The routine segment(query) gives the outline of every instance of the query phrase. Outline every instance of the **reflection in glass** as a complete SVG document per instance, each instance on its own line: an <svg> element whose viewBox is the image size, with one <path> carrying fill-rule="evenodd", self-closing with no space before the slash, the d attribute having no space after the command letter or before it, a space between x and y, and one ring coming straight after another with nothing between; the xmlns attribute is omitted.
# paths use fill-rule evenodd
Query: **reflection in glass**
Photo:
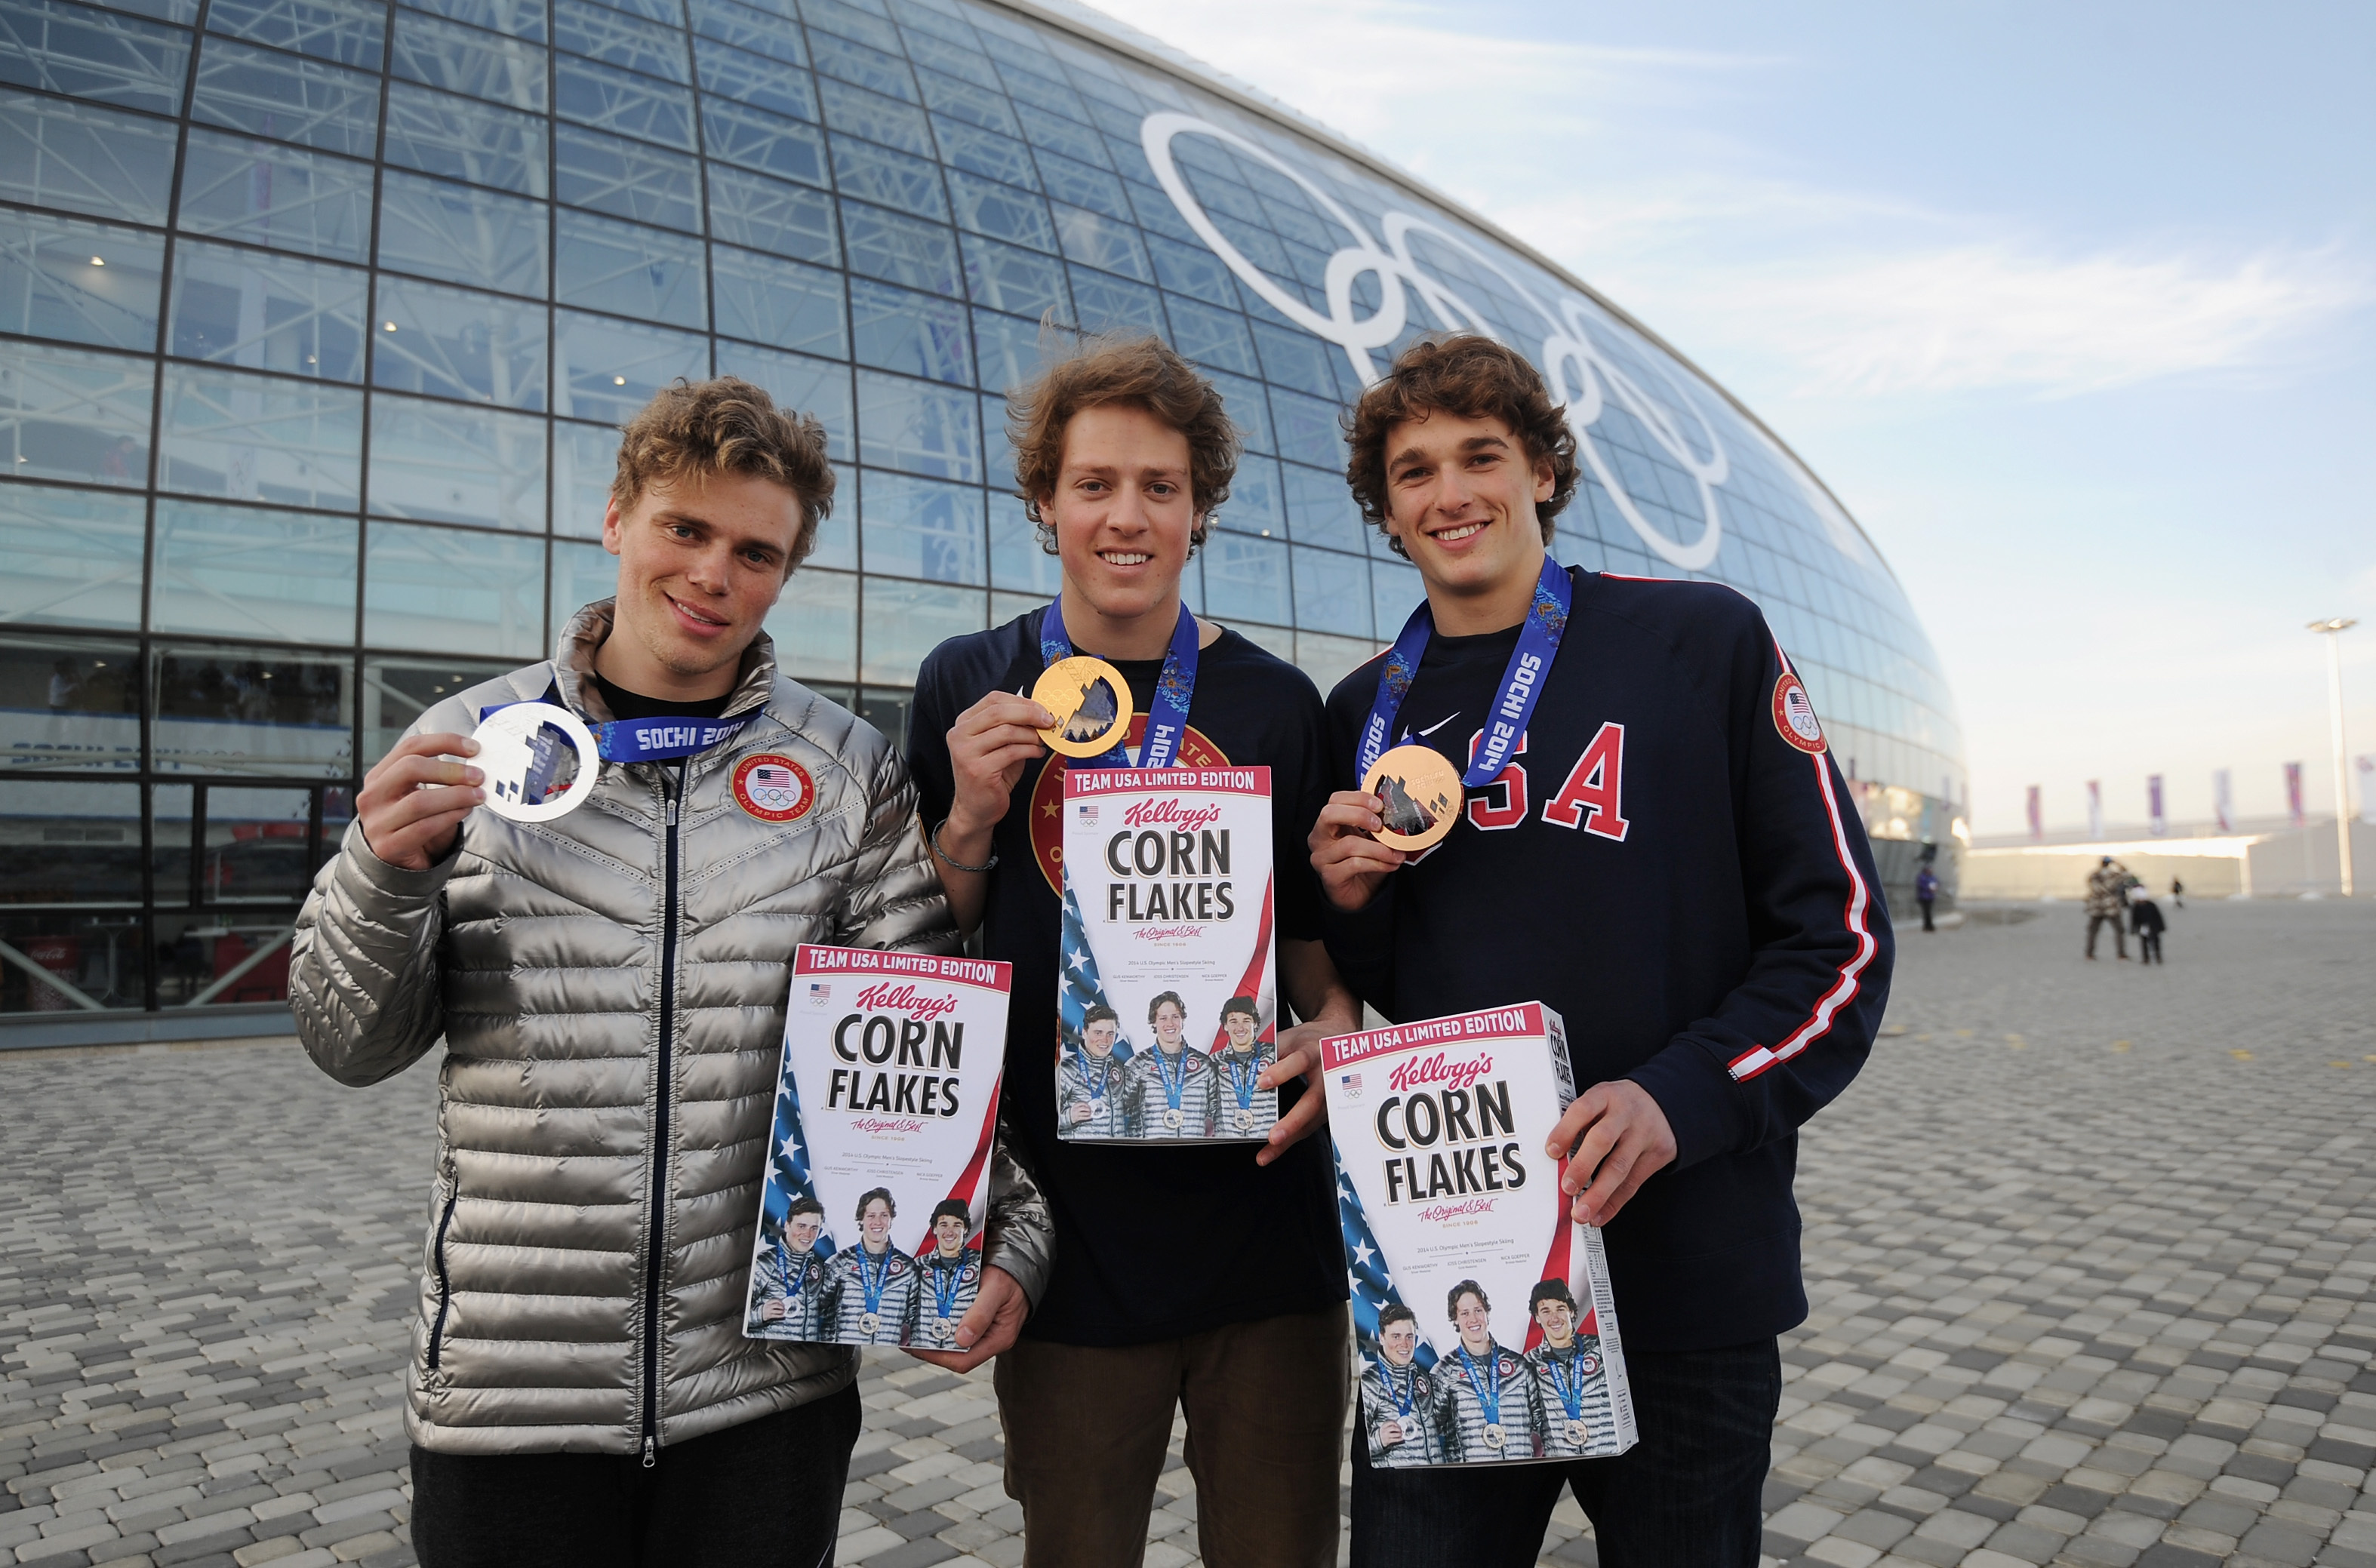
<svg viewBox="0 0 2376 1568"><path fill-rule="evenodd" d="M1343 678L1379 651L1379 645L1368 639L1336 636L1299 629L1295 636L1295 656L1293 660L1313 681L1324 696Z"/></svg>
<svg viewBox="0 0 2376 1568"><path fill-rule="evenodd" d="M746 247L769 255L797 258L827 266L839 264L833 200L821 192L712 162L707 167L711 236L716 240Z"/></svg>
<svg viewBox="0 0 2376 1568"><path fill-rule="evenodd" d="M0 208L0 331L60 339L97 347L148 350L155 344L162 255L161 237L114 225Z"/></svg>
<svg viewBox="0 0 2376 1568"><path fill-rule="evenodd" d="M1356 553L1368 553L1374 530L1364 521L1347 486L1341 471L1323 471L1293 464L1283 465L1284 500L1291 536L1298 544L1315 544Z"/></svg>
<svg viewBox="0 0 2376 1568"><path fill-rule="evenodd" d="M541 112L546 107L546 59L544 50L533 43L448 23L404 6L396 11L396 48L393 73L398 78L490 101L525 111Z"/></svg>
<svg viewBox="0 0 2376 1568"><path fill-rule="evenodd" d="M379 69L383 57L387 7L372 0L213 0L206 23L210 32L233 34L241 38L372 71Z"/></svg>
<svg viewBox="0 0 2376 1568"><path fill-rule="evenodd" d="M556 47L572 53L682 83L688 80L684 39L679 30L582 0L554 0L553 38Z"/></svg>
<svg viewBox="0 0 2376 1568"><path fill-rule="evenodd" d="M481 661L459 658L379 656L364 659L361 697L363 755L366 765L375 764L416 721L440 702L507 673L517 666L512 661ZM325 832L329 849L336 849L336 837Z"/></svg>
<svg viewBox="0 0 2376 1568"><path fill-rule="evenodd" d="M161 488L200 494L321 508L351 509L360 499L362 394L359 389L322 386L169 362L164 371Z"/></svg>
<svg viewBox="0 0 2376 1568"><path fill-rule="evenodd" d="M138 902L142 896L138 785L33 780L0 780L0 904L83 905Z"/></svg>
<svg viewBox="0 0 2376 1568"><path fill-rule="evenodd" d="M193 127L185 154L178 226L186 234L209 235L329 258L361 262L367 258L373 172L370 166L267 142Z"/></svg>
<svg viewBox="0 0 2376 1568"><path fill-rule="evenodd" d="M542 299L547 292L548 208L541 203L418 177L392 170L384 172L378 259L380 266L444 280Z"/></svg>
<svg viewBox="0 0 2376 1568"><path fill-rule="evenodd" d="M150 626L159 631L288 641L346 643L353 636L358 524L348 519L160 498L156 505L155 541L150 594Z"/></svg>
<svg viewBox="0 0 2376 1568"><path fill-rule="evenodd" d="M769 112L815 121L820 113L815 84L808 73L743 49L726 46L726 42L705 36L695 39L701 89L731 101L751 104ZM717 6L712 10L742 10L740 6ZM742 29L735 30L738 38L747 36ZM778 32L791 32L778 26Z"/></svg>
<svg viewBox="0 0 2376 1568"><path fill-rule="evenodd" d="M569 618L582 607L599 600L616 597L619 562L600 545L557 540L551 547L551 619L546 642L556 640Z"/></svg>
<svg viewBox="0 0 2376 1568"><path fill-rule="evenodd" d="M146 510L138 496L28 484L0 486L0 558L7 566L0 575L0 621L136 629L139 626Z"/></svg>
<svg viewBox="0 0 2376 1568"><path fill-rule="evenodd" d="M176 128L172 123L98 106L0 88L0 197L153 225L164 224L171 188Z"/></svg>
<svg viewBox="0 0 2376 1568"><path fill-rule="evenodd" d="M972 392L861 370L857 374L861 459L869 464L942 478L979 482L982 477L977 396Z"/></svg>
<svg viewBox="0 0 2376 1568"><path fill-rule="evenodd" d="M738 376L766 389L779 407L814 416L825 428L829 457L845 462L856 458L856 443L849 367L842 363L784 353L722 340L717 346L718 374ZM846 505L850 500L845 491L842 499Z"/></svg>
<svg viewBox="0 0 2376 1568"><path fill-rule="evenodd" d="M367 274L357 269L184 241L176 251L171 304L170 351L184 357L327 380L362 381Z"/></svg>
<svg viewBox="0 0 2376 1568"><path fill-rule="evenodd" d="M165 1008L183 1008L211 1005L252 1005L285 1002L291 938L296 907L280 909L229 908L193 914L160 914L155 920L158 1001Z"/></svg>
<svg viewBox="0 0 2376 1568"><path fill-rule="evenodd" d="M775 643L778 660L783 671L797 680L845 682L856 679L858 578L848 574L803 568L794 571L765 625Z"/></svg>
<svg viewBox="0 0 2376 1568"><path fill-rule="evenodd" d="M1374 630L1379 638L1390 640L1397 635L1410 614L1425 596L1423 582L1415 567L1397 560L1372 559L1371 569Z"/></svg>
<svg viewBox="0 0 2376 1568"><path fill-rule="evenodd" d="M399 82L389 87L385 158L391 164L536 197L548 196L546 121L541 117Z"/></svg>
<svg viewBox="0 0 2376 1568"><path fill-rule="evenodd" d="M799 29L782 25L790 16L788 8L755 9L731 0L694 0L691 8L694 31L702 38L715 40L740 49L754 51L785 65L803 68L808 63Z"/></svg>
<svg viewBox="0 0 2376 1568"><path fill-rule="evenodd" d="M202 48L189 110L194 122L356 157L371 157L377 136L380 101L378 77L210 36Z"/></svg>
<svg viewBox="0 0 2376 1568"><path fill-rule="evenodd" d="M822 187L830 184L825 164L825 137L819 128L807 123L705 94L700 101L705 151L709 158L755 171Z"/></svg>
<svg viewBox="0 0 2376 1568"><path fill-rule="evenodd" d="M1216 530L1204 550L1206 602L1212 613L1232 624L1243 619L1282 626L1291 625L1289 564L1284 542Z"/></svg>
<svg viewBox="0 0 2376 1568"><path fill-rule="evenodd" d="M1292 548L1295 620L1297 627L1364 639L1372 635L1372 613L1369 563L1364 557L1298 545Z"/></svg>
<svg viewBox="0 0 2376 1568"><path fill-rule="evenodd" d="M94 101L168 114L177 112L190 49L188 32L143 20L52 0L13 0L7 28L0 33L0 70L12 81Z"/></svg>
<svg viewBox="0 0 2376 1568"><path fill-rule="evenodd" d="M930 158L934 150L926 115L910 105L827 77L818 78L817 91L825 123L837 134L857 137L921 157Z"/></svg>
<svg viewBox="0 0 2376 1568"><path fill-rule="evenodd" d="M155 651L152 666L152 766L160 772L260 776L346 778L352 774L349 659L292 651L166 646Z"/></svg>
<svg viewBox="0 0 2376 1568"><path fill-rule="evenodd" d="M864 570L943 582L985 584L983 492L972 487L868 470L861 475Z"/></svg>
<svg viewBox="0 0 2376 1568"><path fill-rule="evenodd" d="M695 150L693 96L689 89L564 53L555 59L556 107L560 117L689 152ZM681 36L676 45L681 53L683 46Z"/></svg>
<svg viewBox="0 0 2376 1568"><path fill-rule="evenodd" d="M562 303L694 329L705 328L708 318L703 246L697 239L564 208L557 216L555 299Z"/></svg>
<svg viewBox="0 0 2376 1568"><path fill-rule="evenodd" d="M535 411L545 406L546 315L542 308L499 297L383 276L377 288L373 385Z"/></svg>
<svg viewBox="0 0 2376 1568"><path fill-rule="evenodd" d="M563 422L552 425L552 529L555 534L600 540L614 477L621 434L615 426L581 424ZM732 373L721 364L721 374Z"/></svg>
<svg viewBox="0 0 2376 1568"><path fill-rule="evenodd" d="M535 659L543 647L545 546L541 540L505 535L374 521L369 525L363 600L363 640L371 646L442 649L457 653Z"/></svg>
<svg viewBox="0 0 2376 1568"><path fill-rule="evenodd" d="M1061 564L1057 557L1042 549L1038 532L1019 501L1008 495L992 495L990 505L990 551L991 582L1001 589L1024 592L1043 599L1054 596L1061 586ZM1195 564L1192 559L1190 572L1195 572Z"/></svg>
<svg viewBox="0 0 2376 1568"><path fill-rule="evenodd" d="M548 34L547 9L544 0L404 0L408 6L473 25L505 36L535 42L544 42Z"/></svg>
<svg viewBox="0 0 2376 1568"><path fill-rule="evenodd" d="M575 125L556 127L556 194L560 202L601 211L617 217L696 233L700 232L698 169L693 158L638 142Z"/></svg>
<svg viewBox="0 0 2376 1568"><path fill-rule="evenodd" d="M714 246L709 256L716 293L716 329L722 334L776 347L844 359L849 357L842 276L824 268L727 246Z"/></svg>
<svg viewBox="0 0 2376 1568"><path fill-rule="evenodd" d="M75 1015L95 1010L142 1007L147 977L142 921L137 911L77 913L56 910L0 915L0 943L27 961L0 963L0 1015Z"/></svg>
<svg viewBox="0 0 2376 1568"><path fill-rule="evenodd" d="M943 640L985 628L986 602L983 591L870 577L862 583L863 647L861 676L866 682L890 685L912 685L921 659Z"/></svg>
<svg viewBox="0 0 2376 1568"><path fill-rule="evenodd" d="M0 638L0 766L15 771L115 770L137 766L139 757L137 651L130 642L13 633Z"/></svg>
<svg viewBox="0 0 2376 1568"><path fill-rule="evenodd" d="M974 232L1051 254L1057 249L1055 232L1045 203L1035 196L953 169L946 172L946 181L957 225Z"/></svg>
<svg viewBox="0 0 2376 1568"><path fill-rule="evenodd" d="M948 228L853 201L841 204L843 229L851 269L866 276L956 297L963 294L955 232Z"/></svg>
<svg viewBox="0 0 2376 1568"><path fill-rule="evenodd" d="M541 533L546 518L546 423L541 418L378 394L372 402L369 489L372 512L393 517L460 523Z"/></svg>
<svg viewBox="0 0 2376 1568"><path fill-rule="evenodd" d="M836 185L845 194L945 224L950 217L938 168L925 160L839 137L833 141L833 163Z"/></svg>
<svg viewBox="0 0 2376 1568"><path fill-rule="evenodd" d="M624 424L663 387L678 376L699 381L709 374L709 344L706 339L656 327L564 312L557 313L556 374L556 412L564 416Z"/></svg>
<svg viewBox="0 0 2376 1568"><path fill-rule="evenodd" d="M38 344L18 344L0 362L0 471L25 479L63 479L133 487L147 480L149 415L156 374L150 361Z"/></svg>
<svg viewBox="0 0 2376 1568"><path fill-rule="evenodd" d="M855 359L861 364L969 386L974 384L965 307L954 302L853 278L849 281Z"/></svg>

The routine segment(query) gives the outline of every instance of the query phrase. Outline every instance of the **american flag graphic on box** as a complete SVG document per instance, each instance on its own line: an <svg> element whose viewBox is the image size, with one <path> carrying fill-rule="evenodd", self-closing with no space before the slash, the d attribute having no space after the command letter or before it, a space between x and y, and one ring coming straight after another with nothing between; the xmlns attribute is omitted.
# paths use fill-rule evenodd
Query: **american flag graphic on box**
<svg viewBox="0 0 2376 1568"><path fill-rule="evenodd" d="M1541 1153L1574 1091L1560 1018L1537 1003L1331 1038L1322 1045L1341 1227L1361 1371L1360 1419L1373 1467L1404 1467L1562 1461L1622 1454L1638 1440L1599 1232L1574 1221L1559 1184L1566 1164Z"/></svg>

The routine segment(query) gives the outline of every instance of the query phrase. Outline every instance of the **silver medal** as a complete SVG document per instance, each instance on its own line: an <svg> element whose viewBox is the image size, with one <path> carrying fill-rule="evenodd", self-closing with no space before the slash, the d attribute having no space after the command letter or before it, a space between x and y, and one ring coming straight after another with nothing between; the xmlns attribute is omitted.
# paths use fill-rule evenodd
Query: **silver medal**
<svg viewBox="0 0 2376 1568"><path fill-rule="evenodd" d="M875 1312L865 1312L859 1317L859 1325L862 1335L871 1337L877 1333L881 1325L881 1314Z"/></svg>
<svg viewBox="0 0 2376 1568"><path fill-rule="evenodd" d="M1177 1131L1184 1127L1184 1116L1182 1111L1174 1108L1166 1111L1163 1116L1163 1124L1168 1130Z"/></svg>
<svg viewBox="0 0 2376 1568"><path fill-rule="evenodd" d="M485 809L508 820L533 823L553 820L576 809L592 793L600 774L598 745L590 730L573 711L551 703L525 702L507 705L489 712L471 735L481 749L470 761L484 772Z"/></svg>
<svg viewBox="0 0 2376 1568"><path fill-rule="evenodd" d="M1579 1420L1569 1420L1565 1425L1565 1438L1569 1444L1580 1449L1586 1445L1587 1438L1587 1430L1585 1422Z"/></svg>
<svg viewBox="0 0 2376 1568"><path fill-rule="evenodd" d="M1504 1429L1499 1422L1487 1424L1483 1430L1483 1441L1489 1448L1499 1450L1504 1445L1505 1438Z"/></svg>
<svg viewBox="0 0 2376 1568"><path fill-rule="evenodd" d="M1233 1113L1237 1129L1242 1133L1250 1133L1254 1129L1257 1119L1254 1111L1250 1109L1240 1109Z"/></svg>

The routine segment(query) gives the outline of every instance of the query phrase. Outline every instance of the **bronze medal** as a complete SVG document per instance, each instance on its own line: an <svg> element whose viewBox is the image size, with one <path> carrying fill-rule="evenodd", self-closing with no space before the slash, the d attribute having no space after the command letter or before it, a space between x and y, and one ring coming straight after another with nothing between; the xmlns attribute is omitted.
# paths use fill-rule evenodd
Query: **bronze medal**
<svg viewBox="0 0 2376 1568"><path fill-rule="evenodd" d="M1363 779L1362 791L1383 797L1383 826L1373 836L1379 843L1411 853L1430 849L1445 837L1458 820L1466 790L1460 775L1449 760L1429 746L1410 742L1392 749L1378 758Z"/></svg>
<svg viewBox="0 0 2376 1568"><path fill-rule="evenodd" d="M1128 683L1111 664L1092 656L1074 655L1048 667L1035 684L1032 698L1056 717L1055 726L1040 731L1040 738L1053 751L1069 757L1087 759L1104 755L1126 735L1135 709Z"/></svg>

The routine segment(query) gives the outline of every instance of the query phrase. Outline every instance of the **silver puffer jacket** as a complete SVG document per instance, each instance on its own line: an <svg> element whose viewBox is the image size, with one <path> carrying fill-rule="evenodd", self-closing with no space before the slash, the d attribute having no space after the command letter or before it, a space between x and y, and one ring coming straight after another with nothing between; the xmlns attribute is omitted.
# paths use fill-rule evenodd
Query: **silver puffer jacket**
<svg viewBox="0 0 2376 1568"><path fill-rule="evenodd" d="M885 739L856 717L778 674L764 636L747 652L727 716L761 712L738 736L684 763L605 764L594 793L571 815L534 826L474 812L448 860L419 873L382 862L355 827L318 877L298 923L290 972L291 1006L308 1053L340 1083L367 1086L404 1070L444 1037L437 1160L410 1374L408 1431L426 1449L458 1454L652 1451L836 1392L855 1375L854 1350L745 1339L741 1328L794 945L804 941L949 953L957 938L914 818L914 789ZM424 713L412 731L469 732L481 707L558 694L589 722L610 719L590 669L612 622L609 600L578 612L552 660L468 690ZM1053 1231L1043 1199L1001 1142L992 1175L987 1256L1039 1299ZM790 756L814 783L814 805L790 823L759 821L734 802L735 764L761 752Z"/></svg>

